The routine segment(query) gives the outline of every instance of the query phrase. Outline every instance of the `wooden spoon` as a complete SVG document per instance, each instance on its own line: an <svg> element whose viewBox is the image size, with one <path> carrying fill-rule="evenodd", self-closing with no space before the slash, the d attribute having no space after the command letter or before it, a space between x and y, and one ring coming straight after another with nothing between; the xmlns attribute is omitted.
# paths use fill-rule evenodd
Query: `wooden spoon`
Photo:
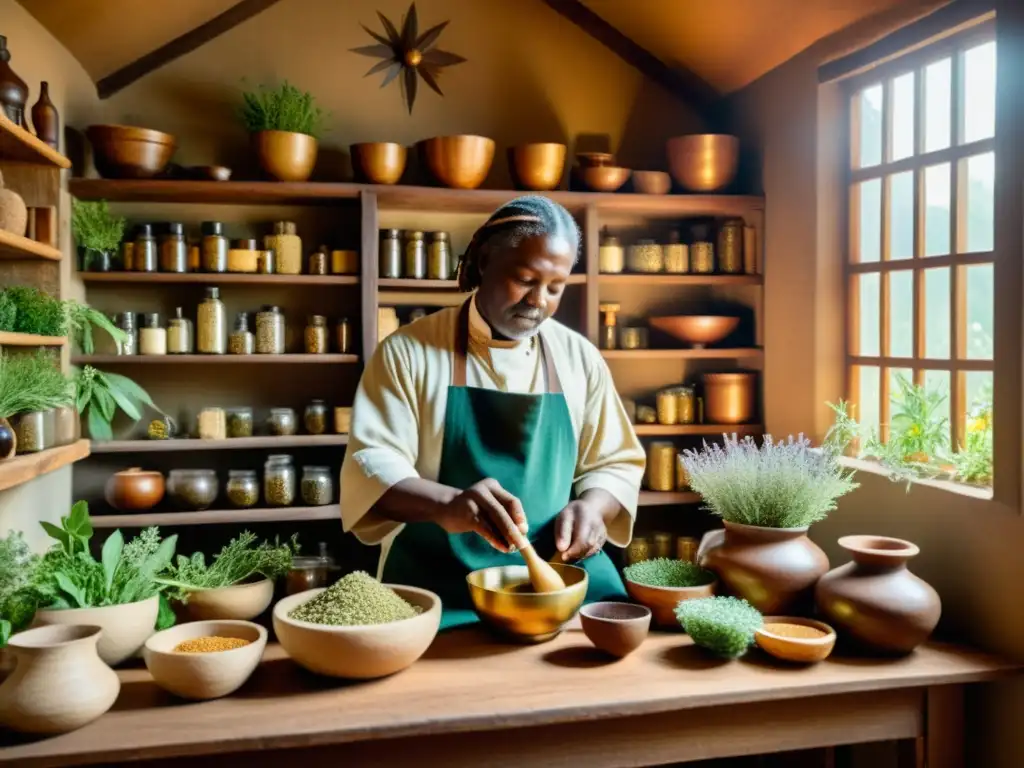
<svg viewBox="0 0 1024 768"><path fill-rule="evenodd" d="M531 584L535 592L540 593L559 591L566 588L565 582L553 567L538 555L530 542L510 519L508 528L512 533L512 543L522 555L526 563Z"/></svg>

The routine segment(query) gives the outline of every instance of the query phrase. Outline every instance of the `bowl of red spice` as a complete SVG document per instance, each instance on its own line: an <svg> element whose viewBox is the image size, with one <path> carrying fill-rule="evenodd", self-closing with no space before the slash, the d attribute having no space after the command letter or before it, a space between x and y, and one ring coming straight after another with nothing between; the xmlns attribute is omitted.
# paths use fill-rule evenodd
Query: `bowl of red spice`
<svg viewBox="0 0 1024 768"><path fill-rule="evenodd" d="M218 698L232 693L245 683L259 664L267 641L267 629L251 622L236 620L222 620L185 623L152 635L145 644L143 653L146 665L156 683L169 692L186 699L201 700Z"/></svg>
<svg viewBox="0 0 1024 768"><path fill-rule="evenodd" d="M836 633L832 627L820 621L801 617L765 616L761 627L755 631L755 641L760 648L769 654L782 660L800 663L812 663L822 661L830 655L836 642Z"/></svg>

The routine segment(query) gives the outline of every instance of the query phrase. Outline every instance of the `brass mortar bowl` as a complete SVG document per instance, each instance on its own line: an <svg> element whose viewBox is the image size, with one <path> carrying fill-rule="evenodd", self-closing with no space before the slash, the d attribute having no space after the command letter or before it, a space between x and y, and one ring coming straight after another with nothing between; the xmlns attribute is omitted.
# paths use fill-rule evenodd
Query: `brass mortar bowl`
<svg viewBox="0 0 1024 768"><path fill-rule="evenodd" d="M474 608L483 622L499 633L527 643L543 643L558 636L567 622L575 616L583 602L588 588L588 577L585 570L577 566L552 562L553 567L567 584L565 589L547 593L533 593L526 565L492 567L475 571L467 575L467 582Z"/></svg>

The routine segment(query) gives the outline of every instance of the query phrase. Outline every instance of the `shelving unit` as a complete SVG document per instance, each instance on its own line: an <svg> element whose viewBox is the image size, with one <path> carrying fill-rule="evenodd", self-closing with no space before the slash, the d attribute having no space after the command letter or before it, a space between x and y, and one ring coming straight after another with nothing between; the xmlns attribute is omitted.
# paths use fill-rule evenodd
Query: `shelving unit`
<svg viewBox="0 0 1024 768"><path fill-rule="evenodd" d="M197 512L163 512L132 514L99 514L92 516L93 528L132 528L137 527L226 524L235 525L262 523L336 520L340 521L340 507L336 504L317 507L253 508L249 509L209 510Z"/></svg>
<svg viewBox="0 0 1024 768"><path fill-rule="evenodd" d="M27 164L48 170L56 170L70 168L71 164L67 158L34 136L28 131L15 124L3 114L0 114L0 162L15 162Z"/></svg>
<svg viewBox="0 0 1024 768"><path fill-rule="evenodd" d="M0 230L0 258L9 259L39 259L57 261L61 260L61 253L59 249L37 241L2 230Z"/></svg>
<svg viewBox="0 0 1024 768"><path fill-rule="evenodd" d="M326 286L357 285L359 281L358 275L334 275L328 276L308 275L252 274L230 273L148 273L115 271L113 272L83 272L80 276L85 283L117 283L162 285L167 284L234 285L281 286Z"/></svg>
<svg viewBox="0 0 1024 768"><path fill-rule="evenodd" d="M92 441L90 451L95 454L191 452L231 450L253 450L260 449L275 450L295 448L345 446L348 442L348 434L331 434L329 435L298 435L283 437L265 437L231 438L222 440L179 439L157 440L128 440Z"/></svg>
<svg viewBox="0 0 1024 768"><path fill-rule="evenodd" d="M209 365L214 366L237 365L311 365L354 364L359 362L359 355L334 353L318 354L293 353L274 355L88 355L77 355L72 357L72 364L77 365L127 365L131 366L146 365L174 366L179 365Z"/></svg>

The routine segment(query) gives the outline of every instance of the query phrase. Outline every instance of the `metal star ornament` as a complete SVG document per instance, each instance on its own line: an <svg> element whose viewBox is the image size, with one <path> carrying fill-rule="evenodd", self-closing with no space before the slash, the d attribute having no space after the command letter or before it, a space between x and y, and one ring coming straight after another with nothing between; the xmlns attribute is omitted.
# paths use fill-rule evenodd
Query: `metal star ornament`
<svg viewBox="0 0 1024 768"><path fill-rule="evenodd" d="M443 68L467 61L463 57L433 47L449 22L445 21L429 29L420 36L418 32L418 19L415 3L412 3L403 20L401 34L392 22L381 13L377 12L385 31L385 35L381 35L362 25L363 29L379 43L355 48L351 52L382 59L364 75L368 76L381 72L386 72L381 88L385 87L402 74L400 83L408 110L411 115L416 97L418 78L422 78L429 87L440 95L444 95L437 82Z"/></svg>

